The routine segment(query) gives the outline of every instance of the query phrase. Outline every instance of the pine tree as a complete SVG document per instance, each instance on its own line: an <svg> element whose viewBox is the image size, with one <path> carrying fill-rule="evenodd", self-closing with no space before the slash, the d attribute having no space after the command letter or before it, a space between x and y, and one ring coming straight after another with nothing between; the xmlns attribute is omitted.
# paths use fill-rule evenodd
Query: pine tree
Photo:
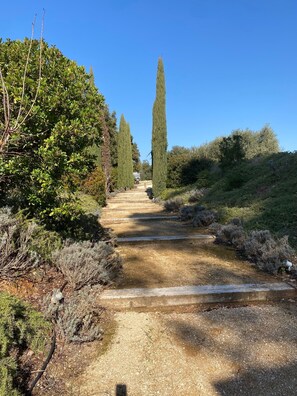
<svg viewBox="0 0 297 396"><path fill-rule="evenodd" d="M166 116L165 81L163 61L159 57L158 64L156 90L156 97L153 108L153 117L152 140L152 160L153 182L153 190L154 196L159 196L166 187L167 169L167 135Z"/></svg>
<svg viewBox="0 0 297 396"><path fill-rule="evenodd" d="M132 188L134 184L133 171L132 152L131 139L130 128L123 115L122 114L120 121L119 131L118 136L118 188Z"/></svg>

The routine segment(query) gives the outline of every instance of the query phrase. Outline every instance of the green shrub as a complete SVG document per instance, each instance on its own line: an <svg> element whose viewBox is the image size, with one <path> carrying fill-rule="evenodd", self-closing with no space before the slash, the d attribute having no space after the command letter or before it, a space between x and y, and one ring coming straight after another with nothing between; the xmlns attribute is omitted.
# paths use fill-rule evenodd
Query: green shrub
<svg viewBox="0 0 297 396"><path fill-rule="evenodd" d="M44 351L46 345L49 339L49 335L51 328L50 323L45 320L43 316L28 305L15 297L11 296L6 293L0 292L0 385L0 396L15 396L21 393L16 384L16 379L19 369L19 363L18 359L23 351L29 348L36 352Z"/></svg>
<svg viewBox="0 0 297 396"><path fill-rule="evenodd" d="M118 171L117 167L113 167L111 170L111 181L110 185L111 191L116 191L118 187L117 181L118 177Z"/></svg>
<svg viewBox="0 0 297 396"><path fill-rule="evenodd" d="M81 190L85 193L90 195L94 197L101 206L104 206L106 203L106 182L104 173L101 167L96 167L89 175L85 181L82 184Z"/></svg>
<svg viewBox="0 0 297 396"><path fill-rule="evenodd" d="M244 175L239 171L236 172L236 171L229 174L226 179L225 190L226 191L231 191L235 189L237 189L243 186L246 181L246 176Z"/></svg>

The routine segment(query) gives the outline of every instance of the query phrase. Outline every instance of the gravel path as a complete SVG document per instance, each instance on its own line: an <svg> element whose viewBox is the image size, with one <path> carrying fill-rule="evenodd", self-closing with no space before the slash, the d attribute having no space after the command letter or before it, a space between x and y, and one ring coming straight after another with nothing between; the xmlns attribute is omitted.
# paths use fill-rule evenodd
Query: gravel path
<svg viewBox="0 0 297 396"><path fill-rule="evenodd" d="M94 362L80 379L81 385L77 393L84 396L116 395L116 388L124 389L118 385L125 385L128 396L183 395L193 396L234 395L268 395L266 396L295 395L297 387L297 319L296 302L273 305L243 307L230 309L222 308L206 312L194 313L141 313L129 312L116 314L117 330L108 350ZM118 395L125 394L118 391Z"/></svg>
<svg viewBox="0 0 297 396"><path fill-rule="evenodd" d="M120 312L114 314L116 329L107 349L86 368L82 376L76 380L75 396L99 396L103 395L132 396L216 396L220 395L235 396L239 395L254 396L278 396L297 395L297 315L296 302L292 300L281 303L227 308L219 308L203 312L193 309L186 313L179 309L171 313L157 312ZM204 247L205 253L199 244L190 244L181 246L177 242L171 245L149 245L121 246L121 251L124 258L124 277L119 287L131 287L176 286L180 284L214 284L245 283L251 279L255 281L274 281L268 275L259 273L256 269L232 256L226 251L223 255L218 251ZM185 232L184 226L172 220L160 223L152 222L133 221L132 216L165 215L158 206L148 202L143 202L145 185L141 184L136 191L125 193L129 201L125 205L124 194L118 195L103 213L103 224L112 218L126 218L125 223L111 225L115 232L123 236L151 235L154 231L160 235ZM138 204L132 205L138 200Z"/></svg>

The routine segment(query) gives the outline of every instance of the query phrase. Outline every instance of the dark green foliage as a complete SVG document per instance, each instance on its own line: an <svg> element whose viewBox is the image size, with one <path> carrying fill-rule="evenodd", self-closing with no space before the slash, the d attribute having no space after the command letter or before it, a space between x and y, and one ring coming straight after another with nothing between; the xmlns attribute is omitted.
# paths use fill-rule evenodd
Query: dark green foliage
<svg viewBox="0 0 297 396"><path fill-rule="evenodd" d="M293 246L297 246L296 220L297 206L296 194L297 188L296 169L297 171L297 153L280 153L265 157L252 159L237 166L234 169L228 170L222 179L213 185L208 194L203 198L202 202L215 209L218 209L221 215L221 220L225 222L235 217L239 217L245 220L245 227L249 229L268 229L279 236L289 235L290 242ZM232 179L234 174L242 177L240 184L235 188L226 188Z"/></svg>
<svg viewBox="0 0 297 396"><path fill-rule="evenodd" d="M152 168L148 161L144 160L141 164L140 173L141 180L151 180L152 178Z"/></svg>
<svg viewBox="0 0 297 396"><path fill-rule="evenodd" d="M230 136L223 138L219 146L220 148L220 164L223 169L234 166L234 165L239 163L245 158L245 154L243 142L243 137L238 134L234 134Z"/></svg>
<svg viewBox="0 0 297 396"><path fill-rule="evenodd" d="M49 227L56 228L63 222L79 217L81 212L73 194L80 183L80 179L86 176L93 166L94 160L87 148L100 143L101 128L97 110L104 104L104 99L90 81L90 77L83 68L67 58L56 48L43 43L42 64L42 78L37 100L30 115L11 137L5 151L0 160L0 188L3 202L9 200L12 205L26 210L29 216L36 217ZM21 105L22 79L29 44L29 40L22 41L8 41L0 43L0 62L10 99L12 126L16 120ZM38 81L38 72L39 42L33 41L31 56L28 67L23 104L25 113L29 110L36 92ZM4 115L0 112L0 130L4 129Z"/></svg>
<svg viewBox="0 0 297 396"><path fill-rule="evenodd" d="M121 117L119 130L118 137L118 164L117 187L120 188L132 188L134 185L133 169L132 152L131 137L129 124L125 120L123 114Z"/></svg>
<svg viewBox="0 0 297 396"><path fill-rule="evenodd" d="M141 168L140 153L138 148L137 143L133 142L133 137L131 136L132 154L133 168L133 172L139 172Z"/></svg>
<svg viewBox="0 0 297 396"><path fill-rule="evenodd" d="M29 348L36 352L44 350L49 338L51 326L43 317L42 315L18 299L0 291L0 396L15 396L21 394L21 390L18 388L20 384L15 383L19 368L19 359L22 352Z"/></svg>
<svg viewBox="0 0 297 396"><path fill-rule="evenodd" d="M224 170L233 167L245 159L250 159L259 156L267 155L279 152L279 147L277 139L274 133L270 127L266 126L258 132L236 130L230 136L218 138L211 142L198 147L187 148L178 146L174 146L168 154L168 166L167 187L172 188L180 187L193 184L198 188L209 187L219 180L222 172L218 165L218 162ZM240 187L245 181L245 177L239 174L231 176L226 184L226 190L230 190Z"/></svg>
<svg viewBox="0 0 297 396"><path fill-rule="evenodd" d="M153 108L153 116L152 139L152 160L153 178L152 176L153 184L153 192L155 197L159 196L166 188L167 172L167 136L166 113L166 99L165 80L163 63L161 58L159 58L158 63L156 90L156 97Z"/></svg>
<svg viewBox="0 0 297 396"><path fill-rule="evenodd" d="M212 165L212 161L204 157L200 157L195 150L177 146L174 146L168 154L168 164L167 187L179 187L195 183L201 179L205 178L205 174L202 174L203 171L207 171L211 169ZM208 182L200 184L200 187L206 187Z"/></svg>
<svg viewBox="0 0 297 396"><path fill-rule="evenodd" d="M108 128L110 135L110 150L111 160L112 166L113 168L117 166L118 160L117 139L118 135L117 121L116 114L115 112L109 113L109 111L107 117L106 121L108 126Z"/></svg>
<svg viewBox="0 0 297 396"><path fill-rule="evenodd" d="M106 182L105 175L101 167L96 167L89 175L84 181L82 184L81 190L85 193L90 195L94 197L99 204L100 206L104 206L106 203Z"/></svg>
<svg viewBox="0 0 297 396"><path fill-rule="evenodd" d="M235 189L237 189L243 186L246 181L248 180L248 175L245 174L244 171L243 167L238 167L235 169L233 169L233 171L228 173L228 174L225 180L226 180L225 189L227 191L231 191Z"/></svg>

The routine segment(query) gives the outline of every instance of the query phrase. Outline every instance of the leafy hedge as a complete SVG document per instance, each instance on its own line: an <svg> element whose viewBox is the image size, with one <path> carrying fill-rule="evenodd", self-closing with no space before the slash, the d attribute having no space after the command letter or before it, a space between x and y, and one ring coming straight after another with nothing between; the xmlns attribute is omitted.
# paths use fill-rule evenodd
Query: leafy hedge
<svg viewBox="0 0 297 396"><path fill-rule="evenodd" d="M9 295L0 291L0 396L16 396L21 394L21 390L16 383L16 378L19 371L19 359L23 351L29 348L35 352L40 352L44 350L48 341L51 328L51 324L45 320L43 316L28 305L17 298Z"/></svg>

